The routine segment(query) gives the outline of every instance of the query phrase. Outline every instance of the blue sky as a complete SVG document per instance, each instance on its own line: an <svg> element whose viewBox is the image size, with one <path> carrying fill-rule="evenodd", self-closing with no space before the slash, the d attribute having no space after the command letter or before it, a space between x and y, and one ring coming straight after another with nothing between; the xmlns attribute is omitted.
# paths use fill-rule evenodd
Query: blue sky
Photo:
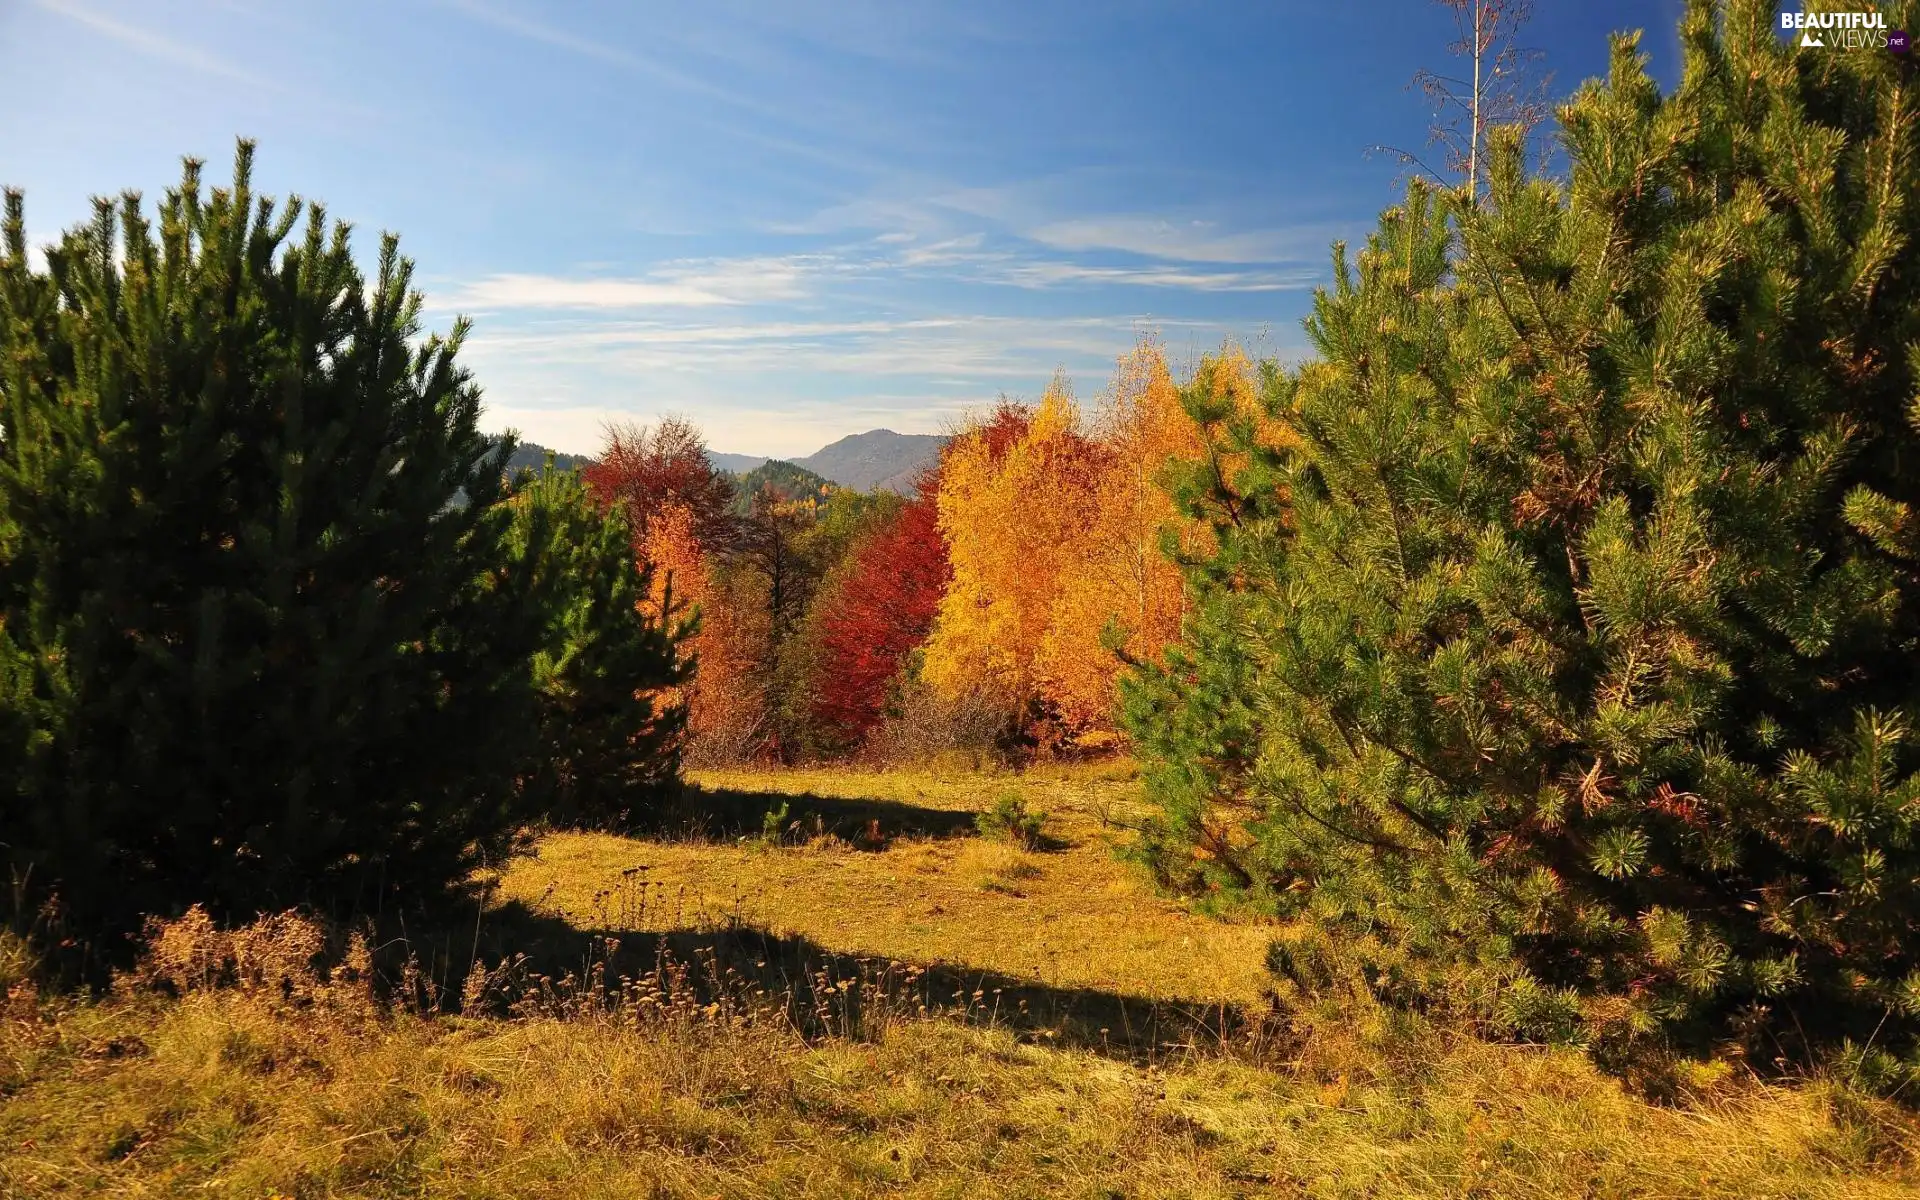
<svg viewBox="0 0 1920 1200"><path fill-rule="evenodd" d="M604 421L680 412L700 422L717 450L794 456L866 428L934 433L1001 393L1035 396L1058 367L1091 399L1140 331L1157 331L1179 362L1233 337L1266 354L1298 355L1301 319L1336 237L1360 238L1397 191L1398 164L1368 146L1422 144L1429 113L1406 81L1420 65L1442 65L1451 19L1429 0L1285 3L716 0L674 3L530 3L525 0L339 0L309 5L225 0L0 0L0 72L9 93L0 138L0 182L26 189L30 232L42 242L86 216L88 196L134 186L157 198L191 153L224 180L237 134L259 139L256 187L320 199L355 226L363 253L389 228L416 261L433 328L464 312L477 323L465 357L487 392L487 423L567 451L592 451ZM1657 74L1672 78L1679 0L1541 0L1527 41L1545 51L1558 95L1604 69L1607 30L1644 27Z"/></svg>

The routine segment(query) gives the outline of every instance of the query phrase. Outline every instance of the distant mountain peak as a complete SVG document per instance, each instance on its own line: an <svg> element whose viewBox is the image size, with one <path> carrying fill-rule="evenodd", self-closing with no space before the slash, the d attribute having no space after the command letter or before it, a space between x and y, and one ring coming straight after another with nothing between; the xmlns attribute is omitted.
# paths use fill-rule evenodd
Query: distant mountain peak
<svg viewBox="0 0 1920 1200"><path fill-rule="evenodd" d="M935 460L947 439L941 435L903 434L883 428L843 437L812 455L790 461L842 486L862 490L883 487L902 492L910 490L912 478L919 470Z"/></svg>
<svg viewBox="0 0 1920 1200"><path fill-rule="evenodd" d="M773 463L786 463L843 487L864 491L879 487L903 493L911 491L914 478L921 469L936 459L947 438L941 435L901 434L885 427L842 437L809 456L779 459L709 450L708 455L716 467L742 476Z"/></svg>
<svg viewBox="0 0 1920 1200"><path fill-rule="evenodd" d="M879 487L903 493L910 492L918 471L936 460L947 437L929 434L902 434L885 427L842 437L810 455L778 461L768 456L736 454L708 449L708 458L717 469L743 476L772 462L783 461L843 487L864 491ZM539 468L548 450L534 443L522 442L511 466L524 466ZM556 454L556 465L563 469L592 462L590 455Z"/></svg>

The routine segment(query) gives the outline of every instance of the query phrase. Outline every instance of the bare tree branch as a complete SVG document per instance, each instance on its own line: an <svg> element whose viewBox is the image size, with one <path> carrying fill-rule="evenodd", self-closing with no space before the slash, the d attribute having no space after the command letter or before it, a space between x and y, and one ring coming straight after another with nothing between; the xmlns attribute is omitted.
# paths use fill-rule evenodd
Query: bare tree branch
<svg viewBox="0 0 1920 1200"><path fill-rule="evenodd" d="M1471 69L1458 77L1423 68L1411 81L1433 104L1434 116L1428 144L1441 149L1440 164L1446 175L1430 167L1419 155L1395 147L1377 146L1372 149L1396 155L1402 162L1441 183L1463 178L1469 194L1477 198L1482 187L1484 150L1491 128L1517 125L1529 136L1548 116L1546 97L1551 75L1540 69L1544 52L1518 44L1517 35L1533 15L1533 0L1435 0L1453 13L1458 36L1446 49Z"/></svg>

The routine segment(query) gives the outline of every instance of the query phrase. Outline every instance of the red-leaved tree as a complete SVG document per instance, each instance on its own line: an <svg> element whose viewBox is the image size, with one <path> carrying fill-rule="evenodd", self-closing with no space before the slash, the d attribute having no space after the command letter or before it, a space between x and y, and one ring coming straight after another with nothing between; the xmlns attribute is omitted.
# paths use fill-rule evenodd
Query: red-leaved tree
<svg viewBox="0 0 1920 1200"><path fill-rule="evenodd" d="M602 453L582 473L586 483L603 506L625 501L637 548L645 543L650 523L656 515L670 508L680 508L692 518L692 533L707 550L718 550L730 544L733 523L727 511L735 493L732 482L709 459L702 434L688 419L669 415L652 427L630 423L608 425Z"/></svg>
<svg viewBox="0 0 1920 1200"><path fill-rule="evenodd" d="M829 588L816 602L824 605L819 676L812 702L812 718L830 737L849 747L858 745L884 714L889 690L908 654L925 640L951 574L944 542L937 525L938 470L923 475L916 493L892 521L854 547L847 568L837 573Z"/></svg>

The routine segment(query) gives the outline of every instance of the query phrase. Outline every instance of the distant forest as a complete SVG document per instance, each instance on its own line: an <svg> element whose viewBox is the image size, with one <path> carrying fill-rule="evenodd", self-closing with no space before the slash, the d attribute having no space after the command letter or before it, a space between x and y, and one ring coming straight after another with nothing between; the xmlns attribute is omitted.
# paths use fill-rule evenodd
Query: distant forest
<svg viewBox="0 0 1920 1200"><path fill-rule="evenodd" d="M557 452L533 442L521 442L509 459L508 470L510 474L523 468L540 471L548 456L552 455L555 468L562 471L583 468L593 460L588 456Z"/></svg>
<svg viewBox="0 0 1920 1200"><path fill-rule="evenodd" d="M770 486L782 501L791 501L820 496L835 487L833 482L814 472L782 460L769 460L750 471L730 474L737 484L732 508L739 516L750 513L754 496Z"/></svg>

